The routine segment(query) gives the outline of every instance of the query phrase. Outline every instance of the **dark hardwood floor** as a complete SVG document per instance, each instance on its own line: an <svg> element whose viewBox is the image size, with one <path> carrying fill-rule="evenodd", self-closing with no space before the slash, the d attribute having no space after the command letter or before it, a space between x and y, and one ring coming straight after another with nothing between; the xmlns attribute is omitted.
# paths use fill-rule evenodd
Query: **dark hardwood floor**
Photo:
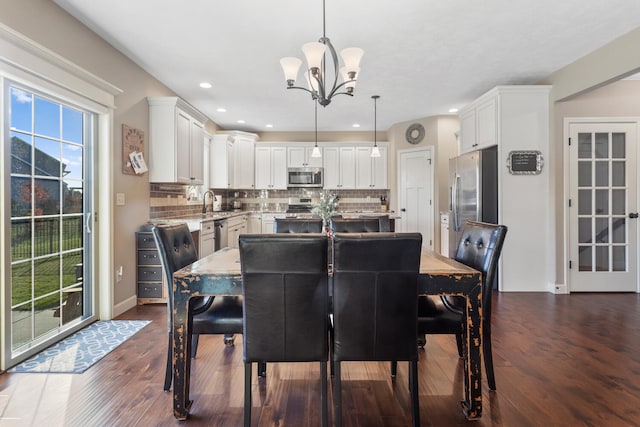
<svg viewBox="0 0 640 427"><path fill-rule="evenodd" d="M494 361L498 391L492 392L483 384L484 414L479 421L466 421L460 407L462 388L462 369L452 336L430 336L426 350L420 354L420 413L423 426L640 426L640 296L636 294L578 294L557 296L541 293L507 293L495 295L493 326ZM194 401L189 420L183 424L175 420L172 413L172 395L162 391L166 345L166 311L163 305L138 306L119 317L123 319L149 319L153 322L83 374L0 374L0 426L242 426L243 384L242 342L238 335L235 348L225 348L219 336L202 336L197 359L193 363L191 396ZM343 366L344 426L408 426L410 422L406 364L400 363L396 384L390 381L388 363L351 363ZM266 381L254 378L254 426L319 426L319 367L314 364L270 364Z"/></svg>

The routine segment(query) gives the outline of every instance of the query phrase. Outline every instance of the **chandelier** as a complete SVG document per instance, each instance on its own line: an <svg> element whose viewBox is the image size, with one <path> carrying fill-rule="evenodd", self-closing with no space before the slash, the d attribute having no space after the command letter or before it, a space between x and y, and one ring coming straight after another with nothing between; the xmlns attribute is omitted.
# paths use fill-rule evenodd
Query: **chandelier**
<svg viewBox="0 0 640 427"><path fill-rule="evenodd" d="M318 42L305 43L302 47L307 63L305 75L309 89L294 85L302 62L298 57L284 57L280 61L285 77L287 89L300 89L310 93L313 100L324 106L328 105L331 101L333 96L343 94L352 96L360 69L359 65L364 52L361 48L353 47L344 49L340 52L343 63L341 67L334 47L326 36L325 11L325 0L323 0L323 35ZM333 69L331 75L327 74L327 53L329 54L333 63ZM341 76L342 81L338 82Z"/></svg>

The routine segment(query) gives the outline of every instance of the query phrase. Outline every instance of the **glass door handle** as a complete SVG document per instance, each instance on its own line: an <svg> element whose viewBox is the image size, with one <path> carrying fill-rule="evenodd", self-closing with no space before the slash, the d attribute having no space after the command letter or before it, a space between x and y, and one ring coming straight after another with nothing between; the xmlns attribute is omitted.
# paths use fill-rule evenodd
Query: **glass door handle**
<svg viewBox="0 0 640 427"><path fill-rule="evenodd" d="M629 214L629 218L636 219L639 217L639 213L635 212L637 213L631 213Z"/></svg>

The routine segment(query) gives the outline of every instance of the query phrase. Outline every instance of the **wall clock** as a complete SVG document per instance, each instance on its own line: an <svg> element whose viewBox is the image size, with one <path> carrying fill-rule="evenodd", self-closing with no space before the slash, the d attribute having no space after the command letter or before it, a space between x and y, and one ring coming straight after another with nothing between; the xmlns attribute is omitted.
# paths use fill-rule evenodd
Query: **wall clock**
<svg viewBox="0 0 640 427"><path fill-rule="evenodd" d="M416 144L420 143L423 139L425 135L425 131L424 126L418 123L414 123L407 128L405 135L406 140L411 144Z"/></svg>

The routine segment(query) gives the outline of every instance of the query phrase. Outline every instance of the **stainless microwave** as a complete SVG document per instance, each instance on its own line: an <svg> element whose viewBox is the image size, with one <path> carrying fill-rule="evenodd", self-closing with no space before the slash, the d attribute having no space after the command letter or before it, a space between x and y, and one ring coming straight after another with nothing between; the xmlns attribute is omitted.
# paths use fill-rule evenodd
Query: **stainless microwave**
<svg viewBox="0 0 640 427"><path fill-rule="evenodd" d="M323 187L323 168L288 168L287 181L287 187Z"/></svg>

